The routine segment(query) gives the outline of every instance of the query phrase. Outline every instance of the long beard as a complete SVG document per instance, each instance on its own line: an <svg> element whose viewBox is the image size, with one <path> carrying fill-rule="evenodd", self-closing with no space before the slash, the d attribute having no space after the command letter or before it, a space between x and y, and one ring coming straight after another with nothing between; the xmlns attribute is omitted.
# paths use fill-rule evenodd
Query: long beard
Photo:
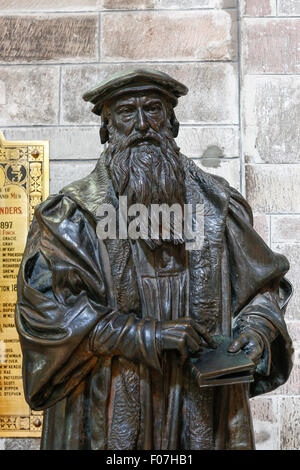
<svg viewBox="0 0 300 470"><path fill-rule="evenodd" d="M149 217L148 221L149 233L151 224L150 209L151 204L166 204L170 207L174 204L179 204L183 212L185 200L184 172L178 148L168 128L157 133L151 130L147 134L156 142L136 147L129 146L141 135L134 133L127 137L120 135L111 125L109 129L110 141L106 155L106 164L114 186L117 196L127 196L127 203L129 208L132 204L142 204L148 208ZM176 231L179 221L173 218L170 225L170 237L167 241L177 244L184 242L183 237ZM161 245L164 238L160 232L158 240L150 237L144 241L152 248Z"/></svg>

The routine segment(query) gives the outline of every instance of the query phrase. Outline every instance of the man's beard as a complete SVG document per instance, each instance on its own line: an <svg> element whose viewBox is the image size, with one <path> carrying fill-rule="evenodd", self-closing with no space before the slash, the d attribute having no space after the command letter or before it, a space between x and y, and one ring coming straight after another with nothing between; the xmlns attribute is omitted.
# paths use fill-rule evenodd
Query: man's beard
<svg viewBox="0 0 300 470"><path fill-rule="evenodd" d="M179 150L171 133L170 129L163 129L158 133L151 129L145 135L135 132L127 136L120 135L113 126L109 126L110 141L106 154L106 164L117 196L127 196L128 207L134 204L142 204L148 208L149 236L145 241L150 247L154 248L161 245L164 238L160 232L159 239L150 238L150 205L155 204L166 204L170 207L174 204L179 204L183 213L185 197L184 171ZM170 226L170 237L166 240L175 244L180 244L184 242L182 235L182 219L178 222L181 226L181 233L176 232L176 224L172 218ZM146 138L148 143L138 146L131 146Z"/></svg>

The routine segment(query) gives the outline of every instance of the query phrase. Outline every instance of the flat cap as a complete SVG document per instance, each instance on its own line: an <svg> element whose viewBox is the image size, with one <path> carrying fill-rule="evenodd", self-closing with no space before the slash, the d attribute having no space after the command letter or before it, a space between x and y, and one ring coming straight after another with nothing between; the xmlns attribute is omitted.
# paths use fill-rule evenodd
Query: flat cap
<svg viewBox="0 0 300 470"><path fill-rule="evenodd" d="M187 87L165 73L159 71L147 69L130 69L115 74L99 84L99 85L88 91L83 96L83 100L91 102L95 105L92 112L98 115L101 115L103 104L113 98L117 97L126 93L142 91L157 91L165 95L170 101L174 108L177 105L178 97L186 95L188 91Z"/></svg>

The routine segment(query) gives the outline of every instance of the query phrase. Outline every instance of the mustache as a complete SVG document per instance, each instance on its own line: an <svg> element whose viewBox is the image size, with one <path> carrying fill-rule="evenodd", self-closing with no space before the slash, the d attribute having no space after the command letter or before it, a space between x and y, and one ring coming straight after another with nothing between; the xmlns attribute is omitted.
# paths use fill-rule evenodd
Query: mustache
<svg viewBox="0 0 300 470"><path fill-rule="evenodd" d="M162 141L161 135L157 133L154 131L150 130L146 133L142 134L138 132L134 132L133 134L130 134L124 143L127 146L131 146L134 144L144 142L150 144L152 143L161 145Z"/></svg>
<svg viewBox="0 0 300 470"><path fill-rule="evenodd" d="M180 150L173 137L171 131L170 126L157 130L152 128L151 126L143 132L132 129L131 133L127 136L122 133L120 133L112 123L108 123L107 128L109 135L109 143L108 147L110 151L110 160L120 152L127 150L129 151L133 149L136 144L143 143L149 146L160 147L163 153L166 154L170 148L171 150L178 155ZM108 165L111 163L108 160ZM138 144L137 147L141 147Z"/></svg>

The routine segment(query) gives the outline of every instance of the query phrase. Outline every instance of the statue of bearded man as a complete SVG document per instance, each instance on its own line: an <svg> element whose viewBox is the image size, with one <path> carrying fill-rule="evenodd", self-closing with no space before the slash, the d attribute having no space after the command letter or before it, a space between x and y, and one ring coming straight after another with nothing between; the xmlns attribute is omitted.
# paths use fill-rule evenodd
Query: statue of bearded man
<svg viewBox="0 0 300 470"><path fill-rule="evenodd" d="M254 449L249 397L270 391L284 383L290 374L292 346L284 320L284 312L291 293L291 286L284 276L290 266L285 257L272 252L253 229L251 209L243 197L222 178L203 172L190 160L181 154L175 142L179 125L173 112L179 97L187 93L186 87L166 74L142 69L116 74L83 96L94 104L93 112L101 116L101 143L108 143L93 172L86 177L69 185L37 207L19 275L16 321L23 352L25 397L33 410L45 410L42 441L42 449L152 449L160 450L183 449ZM204 208L204 240L197 249L187 250L184 235L179 237L173 222L167 239L160 226L157 237L97 237L97 226L103 219L103 208L113 207L119 221L120 197L126 197L128 206L142 204L150 221L150 206L162 204L184 206L201 204ZM253 382L200 388L191 372L189 357L205 348L215 348L215 335L231 336L230 352L244 350L256 366Z"/></svg>

